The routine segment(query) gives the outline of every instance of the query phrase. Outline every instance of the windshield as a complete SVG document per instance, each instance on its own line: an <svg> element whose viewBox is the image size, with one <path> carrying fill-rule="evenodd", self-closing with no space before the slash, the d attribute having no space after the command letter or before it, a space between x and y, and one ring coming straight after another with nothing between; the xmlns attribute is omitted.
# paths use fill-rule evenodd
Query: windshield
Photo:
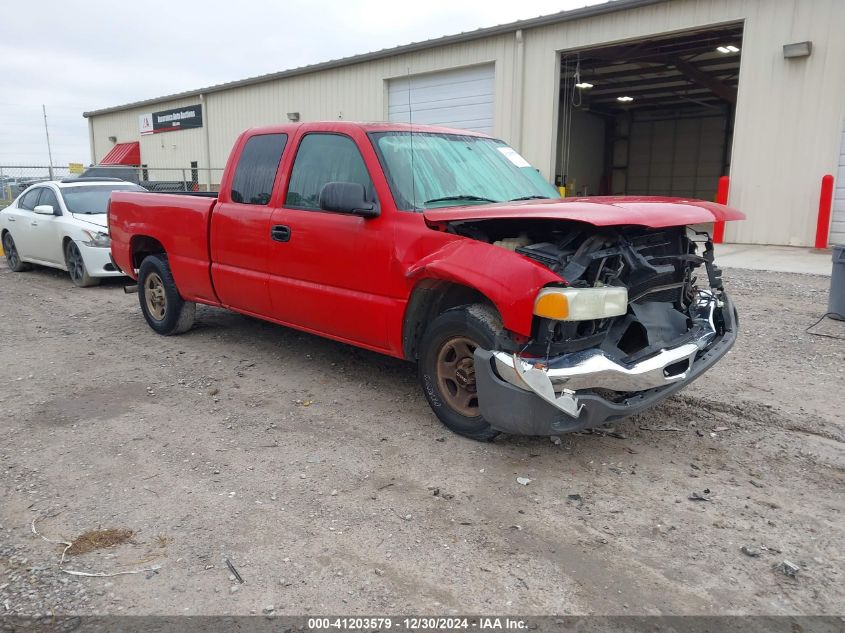
<svg viewBox="0 0 845 633"><path fill-rule="evenodd" d="M106 214L109 197L112 191L146 191L142 187L130 184L116 184L112 185L83 186L63 188L61 192L67 209L74 214Z"/></svg>
<svg viewBox="0 0 845 633"><path fill-rule="evenodd" d="M384 132L371 134L398 208L419 211L428 208L497 202L537 198L559 198L559 193L524 158L502 141L488 138L465 135L422 132Z"/></svg>

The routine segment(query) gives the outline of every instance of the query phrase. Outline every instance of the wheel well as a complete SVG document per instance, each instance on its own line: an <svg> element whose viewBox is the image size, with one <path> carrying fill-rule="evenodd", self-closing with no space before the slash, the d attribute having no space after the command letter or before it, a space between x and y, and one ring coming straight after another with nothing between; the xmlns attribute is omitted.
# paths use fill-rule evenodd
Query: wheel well
<svg viewBox="0 0 845 633"><path fill-rule="evenodd" d="M160 242L154 238L146 236L134 236L131 241L131 246L132 264L134 269L138 269L145 258L151 255L165 254L166 250Z"/></svg>
<svg viewBox="0 0 845 633"><path fill-rule="evenodd" d="M486 304L496 309L494 304L484 295L473 288L450 282L434 280L424 280L415 287L408 302L403 328L403 353L406 359L414 361L418 358L418 346L421 339L429 322L447 310L460 306L478 303Z"/></svg>

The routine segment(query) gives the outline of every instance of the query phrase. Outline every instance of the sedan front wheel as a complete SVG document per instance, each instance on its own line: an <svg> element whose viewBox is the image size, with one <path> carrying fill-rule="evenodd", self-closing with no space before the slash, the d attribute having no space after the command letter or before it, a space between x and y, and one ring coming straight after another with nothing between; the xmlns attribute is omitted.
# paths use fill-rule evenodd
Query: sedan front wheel
<svg viewBox="0 0 845 633"><path fill-rule="evenodd" d="M66 265L71 279L76 286L81 287L87 287L99 285L101 279L92 277L88 273L81 252L75 242L69 240L66 245L65 252Z"/></svg>

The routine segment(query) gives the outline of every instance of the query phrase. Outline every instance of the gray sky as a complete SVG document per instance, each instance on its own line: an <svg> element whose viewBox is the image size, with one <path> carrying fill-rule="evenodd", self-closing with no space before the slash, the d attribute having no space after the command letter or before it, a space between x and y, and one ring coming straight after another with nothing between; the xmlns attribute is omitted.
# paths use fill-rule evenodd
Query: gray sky
<svg viewBox="0 0 845 633"><path fill-rule="evenodd" d="M372 0L280 0L133 2L90 0L77 4L54 0L13 0L4 7L5 16L30 16L4 31L0 40L0 71L3 77L0 95L0 165L46 165L48 161L41 105L46 105L55 165L89 161L87 125L82 112L306 65L445 35L595 4L603 0L427 0L423 2Z"/></svg>

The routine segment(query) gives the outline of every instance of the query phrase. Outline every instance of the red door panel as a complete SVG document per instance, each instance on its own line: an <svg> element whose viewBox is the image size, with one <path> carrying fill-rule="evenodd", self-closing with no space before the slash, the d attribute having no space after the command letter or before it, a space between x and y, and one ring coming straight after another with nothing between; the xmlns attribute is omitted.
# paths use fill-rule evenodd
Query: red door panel
<svg viewBox="0 0 845 633"><path fill-rule="evenodd" d="M388 316L396 300L388 297L391 238L387 233L389 224L382 218L366 219L352 215L282 208L273 212L271 222L273 226L285 226L291 231L288 242L269 242L269 287L274 317L282 321L341 338L384 349L388 347Z"/></svg>
<svg viewBox="0 0 845 633"><path fill-rule="evenodd" d="M268 247L270 240L270 219L272 211L270 207L227 202L218 204L213 213L210 232L211 250L214 256L211 272L215 290L222 304L264 316L272 316L268 285L269 274L267 268Z"/></svg>

